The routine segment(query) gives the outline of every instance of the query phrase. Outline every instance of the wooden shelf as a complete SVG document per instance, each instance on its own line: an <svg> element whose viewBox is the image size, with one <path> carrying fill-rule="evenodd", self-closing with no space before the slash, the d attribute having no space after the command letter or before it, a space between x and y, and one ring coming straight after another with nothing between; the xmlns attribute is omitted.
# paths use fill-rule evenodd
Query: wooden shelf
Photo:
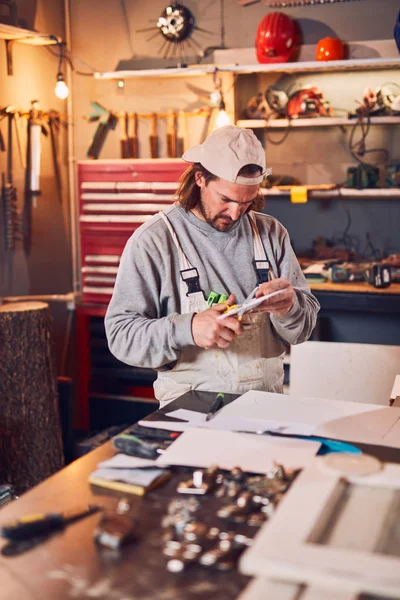
<svg viewBox="0 0 400 600"><path fill-rule="evenodd" d="M371 70L392 69L400 68L400 58L394 57L392 58L377 58L355 59L332 61L306 61L266 64L238 65L222 65L218 67L220 71L227 70L236 74L285 72L286 73L307 72L337 72L356 71Z"/></svg>
<svg viewBox="0 0 400 600"><path fill-rule="evenodd" d="M152 69L130 70L126 70L106 72L95 72L94 75L95 79L102 80L115 80L139 78L164 77L188 77L212 74L216 71L218 65L190 65L186 67L176 67Z"/></svg>
<svg viewBox="0 0 400 600"><path fill-rule="evenodd" d="M56 36L33 31L8 25L0 23L0 39L3 39L7 41L16 41L20 43L31 45L52 45L62 42L61 38Z"/></svg>
<svg viewBox="0 0 400 600"><path fill-rule="evenodd" d="M301 118L288 120L287 118L266 120L262 119L252 119L238 120L236 123L239 127L257 129L268 128L276 128L274 129L291 127L295 128L308 127L346 126L354 126L357 122L357 118L335 117L316 117L314 118ZM375 125L400 124L400 116L378 116L374 117L370 117L369 124Z"/></svg>
<svg viewBox="0 0 400 600"><path fill-rule="evenodd" d="M246 65L236 64L198 64L181 67L150 69L126 70L94 73L95 79L104 80L127 79L146 77L184 77L211 74L216 71L240 74L262 73L285 72L283 73L308 72L341 72L386 69L400 69L400 58L381 58L353 59L323 62L319 61L308 61L267 64L250 64Z"/></svg>
<svg viewBox="0 0 400 600"><path fill-rule="evenodd" d="M339 198L358 199L356 198L365 199L379 199L400 199L400 188L380 188L358 189L340 187L329 190L323 189L310 189L308 193L310 199L332 199ZM262 195L267 196L290 197L290 190L282 190L278 188L261 188Z"/></svg>
<svg viewBox="0 0 400 600"><path fill-rule="evenodd" d="M7 60L7 73L9 76L13 75L13 69L12 50L14 42L30 45L42 46L47 45L52 45L61 43L62 39L54 35L46 34L16 27L0 23L0 39L5 39Z"/></svg>

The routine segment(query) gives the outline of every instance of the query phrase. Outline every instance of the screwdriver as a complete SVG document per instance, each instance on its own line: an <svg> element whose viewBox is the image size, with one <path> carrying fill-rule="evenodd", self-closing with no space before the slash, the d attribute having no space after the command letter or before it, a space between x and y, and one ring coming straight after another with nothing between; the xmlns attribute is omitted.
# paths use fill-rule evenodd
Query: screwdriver
<svg viewBox="0 0 400 600"><path fill-rule="evenodd" d="M48 534L54 531L62 529L67 525L101 510L103 507L99 505L89 505L87 507L59 513L53 513L28 515L17 520L11 521L0 528L0 535L5 538L12 541L19 541L28 539L36 536Z"/></svg>

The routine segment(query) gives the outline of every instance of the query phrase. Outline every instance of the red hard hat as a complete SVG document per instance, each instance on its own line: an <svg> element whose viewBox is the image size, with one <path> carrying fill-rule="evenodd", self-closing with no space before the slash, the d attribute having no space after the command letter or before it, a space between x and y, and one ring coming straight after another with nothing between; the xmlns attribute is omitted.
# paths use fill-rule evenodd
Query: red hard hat
<svg viewBox="0 0 400 600"><path fill-rule="evenodd" d="M342 41L336 38L328 37L323 39L322 39L317 43L316 50L316 60L319 61L342 60L344 57L344 47Z"/></svg>
<svg viewBox="0 0 400 600"><path fill-rule="evenodd" d="M258 63L276 63L288 61L294 49L297 39L297 28L295 22L284 13L277 12L267 13L260 22L257 30L256 39L256 51Z"/></svg>

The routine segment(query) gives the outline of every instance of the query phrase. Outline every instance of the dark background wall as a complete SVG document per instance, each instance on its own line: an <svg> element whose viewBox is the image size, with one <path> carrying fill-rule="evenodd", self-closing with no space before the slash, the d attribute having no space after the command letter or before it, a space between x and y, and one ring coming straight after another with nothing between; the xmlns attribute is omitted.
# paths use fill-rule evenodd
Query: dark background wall
<svg viewBox="0 0 400 600"><path fill-rule="evenodd" d="M155 27L156 21L167 3L163 0L148 3L131 0L111 4L105 0L72 0L72 31L74 52L99 70L146 68L174 65L174 60L162 60L159 51L162 41L160 36L149 40L153 32L139 32L143 28ZM74 103L76 123L76 156L83 159L95 127L78 119L90 110L89 99L96 99L106 106L119 110L163 112L170 108L190 110L204 104L189 86L194 85L205 91L213 89L211 76L194 80L158 79L126 80L124 94L118 94L115 81L97 81L89 78L75 77ZM335 35L347 42L393 38L393 28L399 8L398 0L361 0L349 2L281 9L298 22L304 44L314 44L325 35ZM339 183L346 179L346 168L355 163L347 148L349 132L329 128L319 129L293 131L282 146L274 146L265 140L267 159L274 173L294 175L303 183ZM299 251L306 249L318 234L331 238L343 231L348 220L340 202L334 200L327 209L315 200L306 206L294 207L289 201L280 198L268 200L267 210L282 221L289 230L295 246ZM400 201L394 200L344 200L352 220L350 234L358 238L360 247L364 247L366 232L370 233L372 241L381 251L400 251L398 239L398 224L400 220ZM335 107L354 110L367 85L374 87L394 78L400 84L399 71L370 73L346 73L301 77L303 83L317 83ZM225 45L229 48L253 47L258 22L270 10L261 2L240 8L236 0L225 0ZM213 33L208 35L195 31L194 36L203 49L221 45L220 1L190 0L184 2L193 13L199 26ZM391 160L400 159L400 126L373 128L368 139L369 147L384 146L389 150ZM118 133L109 138L102 154L104 158L118 157ZM147 156L148 123L140 123L141 156ZM276 79L259 77L254 90L262 91ZM193 122L191 143L198 143L198 124ZM234 87L240 88L244 79L238 76ZM160 140L163 145L164 133L160 123ZM227 82L224 86L225 93L232 86ZM282 132L272 132L276 139ZM193 55L194 62L202 59ZM372 156L373 161L382 157Z"/></svg>
<svg viewBox="0 0 400 600"><path fill-rule="evenodd" d="M18 243L14 258L12 279L0 277L0 297L33 294L59 294L71 291L71 243L70 239L66 132L62 129L59 141L59 158L62 171L63 192L61 204L58 197L54 179L54 169L49 138L42 136L41 176L41 195L37 200L37 207L32 209L32 251L27 259L24 254L22 243ZM0 107L12 106L23 111L29 111L31 100L38 100L42 111L58 110L66 120L66 103L57 99L54 93L57 69L57 59L44 47L14 43L13 50L14 76L7 76L5 42L0 39ZM65 38L64 0L55 0L50 3L45 0L18 0L18 13L21 26ZM57 356L59 363L65 336L67 313L65 306L53 304L52 309L55 321ZM14 172L14 182L18 189L18 208L23 209L24 173L14 136L13 156ZM21 118L19 125L22 147L25 155L27 120ZM0 153L0 173L6 170L6 153ZM7 135L6 120L1 123L5 140ZM2 6L1 15L8 15L7 11ZM0 230L1 243L4 230Z"/></svg>

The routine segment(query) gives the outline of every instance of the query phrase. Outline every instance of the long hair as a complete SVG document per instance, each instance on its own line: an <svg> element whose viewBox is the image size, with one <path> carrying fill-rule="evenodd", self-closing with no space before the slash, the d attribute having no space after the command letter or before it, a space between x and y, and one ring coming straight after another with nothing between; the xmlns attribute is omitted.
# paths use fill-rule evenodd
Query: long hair
<svg viewBox="0 0 400 600"><path fill-rule="evenodd" d="M212 181L220 178L212 174L199 163L194 163L181 175L179 182L179 186L174 197L181 206L187 212L196 207L200 201L200 188L196 182L196 174L199 173L204 177L206 186ZM250 177L261 173L261 168L257 165L249 164L240 169L238 176ZM264 207L265 203L264 198L259 191L249 210L261 211Z"/></svg>

